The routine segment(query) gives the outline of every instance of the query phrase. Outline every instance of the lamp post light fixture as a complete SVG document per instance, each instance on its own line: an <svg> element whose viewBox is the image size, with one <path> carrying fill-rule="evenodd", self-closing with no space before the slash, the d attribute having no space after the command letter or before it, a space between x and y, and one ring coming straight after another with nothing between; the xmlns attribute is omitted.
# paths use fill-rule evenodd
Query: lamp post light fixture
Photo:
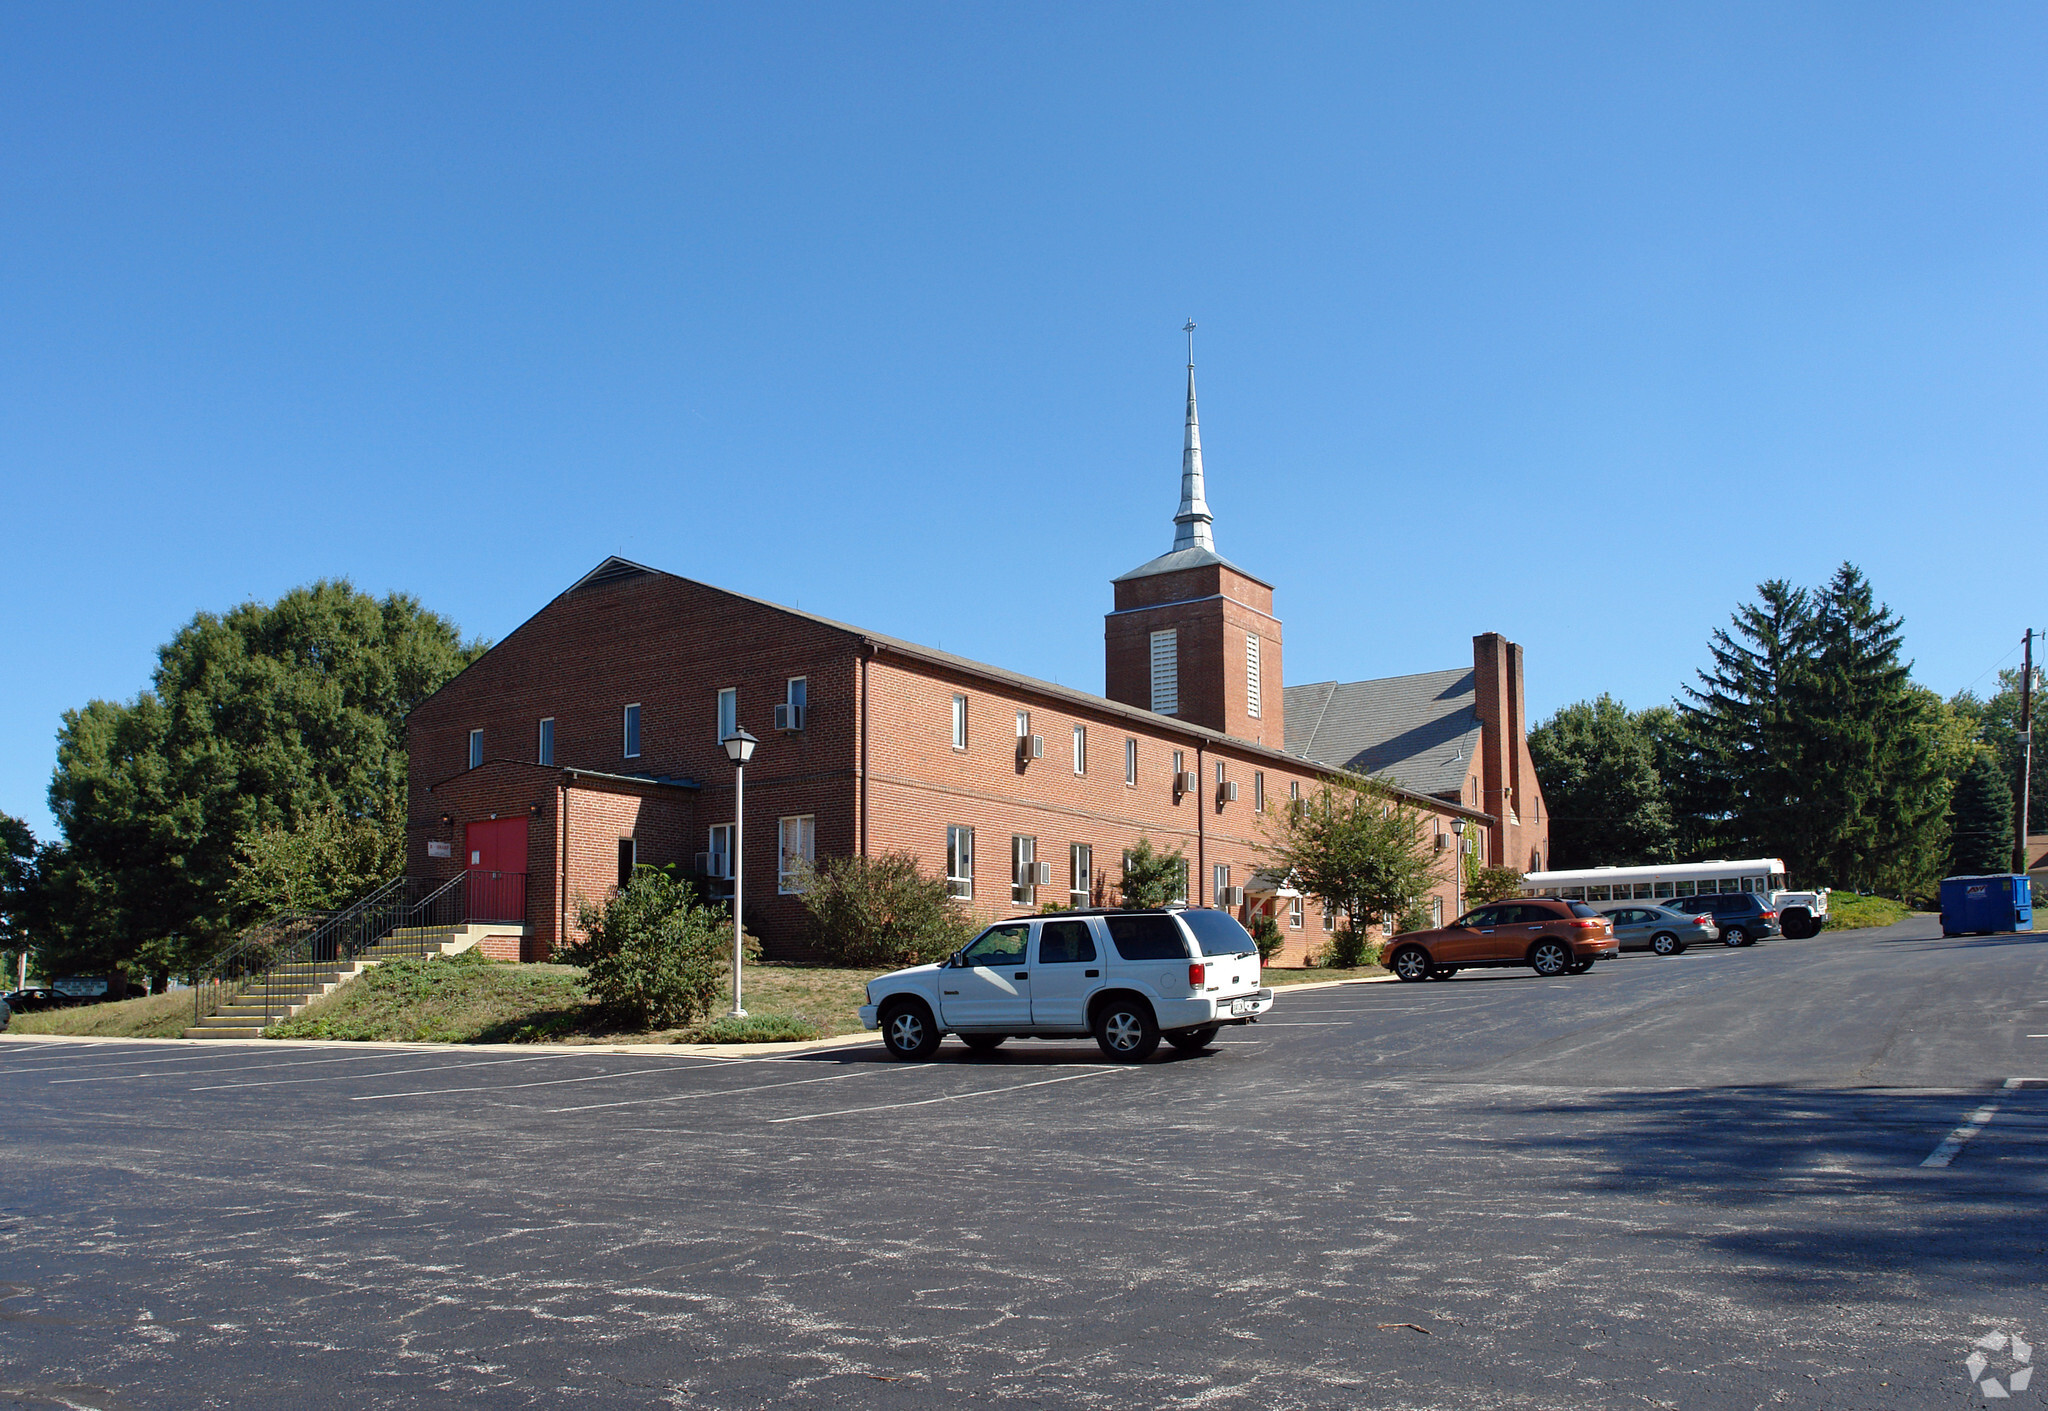
<svg viewBox="0 0 2048 1411"><path fill-rule="evenodd" d="M1463 836L1466 830L1466 820L1454 819L1451 825L1456 842L1454 849L1454 915L1462 915L1462 886L1464 861Z"/></svg>
<svg viewBox="0 0 2048 1411"><path fill-rule="evenodd" d="M759 741L741 726L721 742L735 770L735 799L731 854L733 904L732 1008L729 1017L744 1018L748 1015L742 1004L743 925L742 916L743 894L742 877L744 769Z"/></svg>

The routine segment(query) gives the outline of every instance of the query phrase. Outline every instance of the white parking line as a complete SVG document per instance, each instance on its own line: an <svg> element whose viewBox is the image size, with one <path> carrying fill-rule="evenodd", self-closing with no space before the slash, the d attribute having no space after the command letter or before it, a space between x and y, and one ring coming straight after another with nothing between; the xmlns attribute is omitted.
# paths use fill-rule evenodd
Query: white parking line
<svg viewBox="0 0 2048 1411"><path fill-rule="evenodd" d="M414 1053L383 1051L378 1053L349 1055L335 1058L289 1060L273 1063L246 1064L196 1072L145 1072L129 1074L52 1079L50 1085L114 1081L127 1081L142 1078L208 1076L224 1073L267 1070L279 1067L309 1066L417 1057Z"/></svg>
<svg viewBox="0 0 2048 1411"><path fill-rule="evenodd" d="M425 1072L537 1062L557 1058L563 1055L544 1054L496 1060L484 1060L475 1062L435 1064L417 1068L374 1072L360 1075L321 1075L309 1078L255 1081L194 1087L187 1091L199 1092L338 1081L358 1077L367 1080Z"/></svg>
<svg viewBox="0 0 2048 1411"><path fill-rule="evenodd" d="M808 1121L840 1116L899 1109L968 1099L983 1096L1000 1094L1118 1072L1134 1071L1119 1067L1097 1067L1091 1071L1066 1075L1061 1077L937 1097L826 1112L768 1119L773 1124Z"/></svg>
<svg viewBox="0 0 2048 1411"><path fill-rule="evenodd" d="M1341 1021L1283 1021L1261 1020L1258 1027L1262 1028L1273 1027L1342 1027Z"/></svg>
<svg viewBox="0 0 2048 1411"><path fill-rule="evenodd" d="M822 1077L755 1085L733 1089L722 1089L676 1095L625 1100L544 1110L550 1113L564 1113L606 1109L628 1106L681 1102L721 1096L730 1096L772 1089L836 1081L865 1075L876 1070L859 1069Z"/></svg>
<svg viewBox="0 0 2048 1411"><path fill-rule="evenodd" d="M1949 1134L1920 1165L1924 1168L1947 1168L1965 1145L1992 1121L2003 1102L2002 1098L1985 1104L1975 1111L1964 1123ZM2024 1079L2008 1078L2003 1085L2008 1091L2023 1086Z"/></svg>
<svg viewBox="0 0 2048 1411"><path fill-rule="evenodd" d="M370 1101L422 1096L472 1092L498 1092L622 1078L647 1074L677 1071L677 1064L666 1063L658 1067L553 1080L544 1080L506 1085L479 1085L437 1090L418 1090L392 1093L351 1096L350 1101ZM451 1067L468 1066L488 1066L487 1065L447 1065Z"/></svg>

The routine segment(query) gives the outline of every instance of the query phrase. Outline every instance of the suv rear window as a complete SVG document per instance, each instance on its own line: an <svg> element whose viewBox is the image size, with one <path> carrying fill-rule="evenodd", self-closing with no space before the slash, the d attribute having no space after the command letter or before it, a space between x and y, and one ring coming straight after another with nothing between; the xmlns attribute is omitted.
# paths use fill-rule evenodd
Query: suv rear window
<svg viewBox="0 0 2048 1411"><path fill-rule="evenodd" d="M1583 902L1574 900L1565 902L1574 917L1598 918L1601 914Z"/></svg>
<svg viewBox="0 0 2048 1411"><path fill-rule="evenodd" d="M1194 909L1182 913L1181 918L1193 933L1204 956L1248 955L1256 952L1257 946L1248 932L1229 912L1213 909Z"/></svg>
<svg viewBox="0 0 2048 1411"><path fill-rule="evenodd" d="M1120 957L1126 961L1186 959L1187 951L1181 932L1172 916L1151 914L1113 917L1107 918L1108 929Z"/></svg>

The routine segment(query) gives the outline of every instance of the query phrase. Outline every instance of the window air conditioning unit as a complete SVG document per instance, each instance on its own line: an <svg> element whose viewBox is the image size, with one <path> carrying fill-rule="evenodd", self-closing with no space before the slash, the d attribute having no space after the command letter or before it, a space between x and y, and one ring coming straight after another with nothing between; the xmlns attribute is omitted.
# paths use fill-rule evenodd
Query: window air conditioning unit
<svg viewBox="0 0 2048 1411"><path fill-rule="evenodd" d="M1035 886L1047 887L1051 885L1051 863L1047 861L1043 861L1029 865L1035 879Z"/></svg>
<svg viewBox="0 0 2048 1411"><path fill-rule="evenodd" d="M779 731L802 731L805 727L805 706L791 703L779 703L773 707L773 728Z"/></svg>
<svg viewBox="0 0 2048 1411"><path fill-rule="evenodd" d="M1244 899L1244 894L1242 886L1231 886L1220 889L1217 900L1219 906L1228 907L1242 906Z"/></svg>
<svg viewBox="0 0 2048 1411"><path fill-rule="evenodd" d="M1434 836L1435 850L1442 851L1447 849L1452 835L1439 833Z"/></svg>
<svg viewBox="0 0 2048 1411"><path fill-rule="evenodd" d="M1219 795L1222 802L1235 802L1238 797L1238 784L1234 781L1226 781L1220 785Z"/></svg>
<svg viewBox="0 0 2048 1411"><path fill-rule="evenodd" d="M1018 747L1020 758L1027 760L1043 759L1043 737L1040 735L1018 736Z"/></svg>
<svg viewBox="0 0 2048 1411"><path fill-rule="evenodd" d="M1306 817L1308 800L1300 799L1290 799L1290 817L1297 821Z"/></svg>
<svg viewBox="0 0 2048 1411"><path fill-rule="evenodd" d="M1198 790L1200 786L1199 777L1194 771L1185 771L1175 776L1175 787L1177 791L1190 793Z"/></svg>

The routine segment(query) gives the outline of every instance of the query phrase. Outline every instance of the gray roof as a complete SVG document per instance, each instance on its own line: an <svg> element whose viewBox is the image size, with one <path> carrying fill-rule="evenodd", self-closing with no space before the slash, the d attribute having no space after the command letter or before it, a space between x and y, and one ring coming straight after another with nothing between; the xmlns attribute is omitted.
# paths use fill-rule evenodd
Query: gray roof
<svg viewBox="0 0 2048 1411"><path fill-rule="evenodd" d="M1284 687L1287 751L1319 763L1377 777L1417 793L1459 795L1480 745L1481 729L1476 710L1476 689L1473 669L1464 668L1349 683L1327 682Z"/></svg>
<svg viewBox="0 0 2048 1411"><path fill-rule="evenodd" d="M1123 582L1156 575L1212 565L1221 565L1265 585L1265 580L1259 578L1224 558L1211 547L1198 546L1173 550L1115 578L1111 582Z"/></svg>

